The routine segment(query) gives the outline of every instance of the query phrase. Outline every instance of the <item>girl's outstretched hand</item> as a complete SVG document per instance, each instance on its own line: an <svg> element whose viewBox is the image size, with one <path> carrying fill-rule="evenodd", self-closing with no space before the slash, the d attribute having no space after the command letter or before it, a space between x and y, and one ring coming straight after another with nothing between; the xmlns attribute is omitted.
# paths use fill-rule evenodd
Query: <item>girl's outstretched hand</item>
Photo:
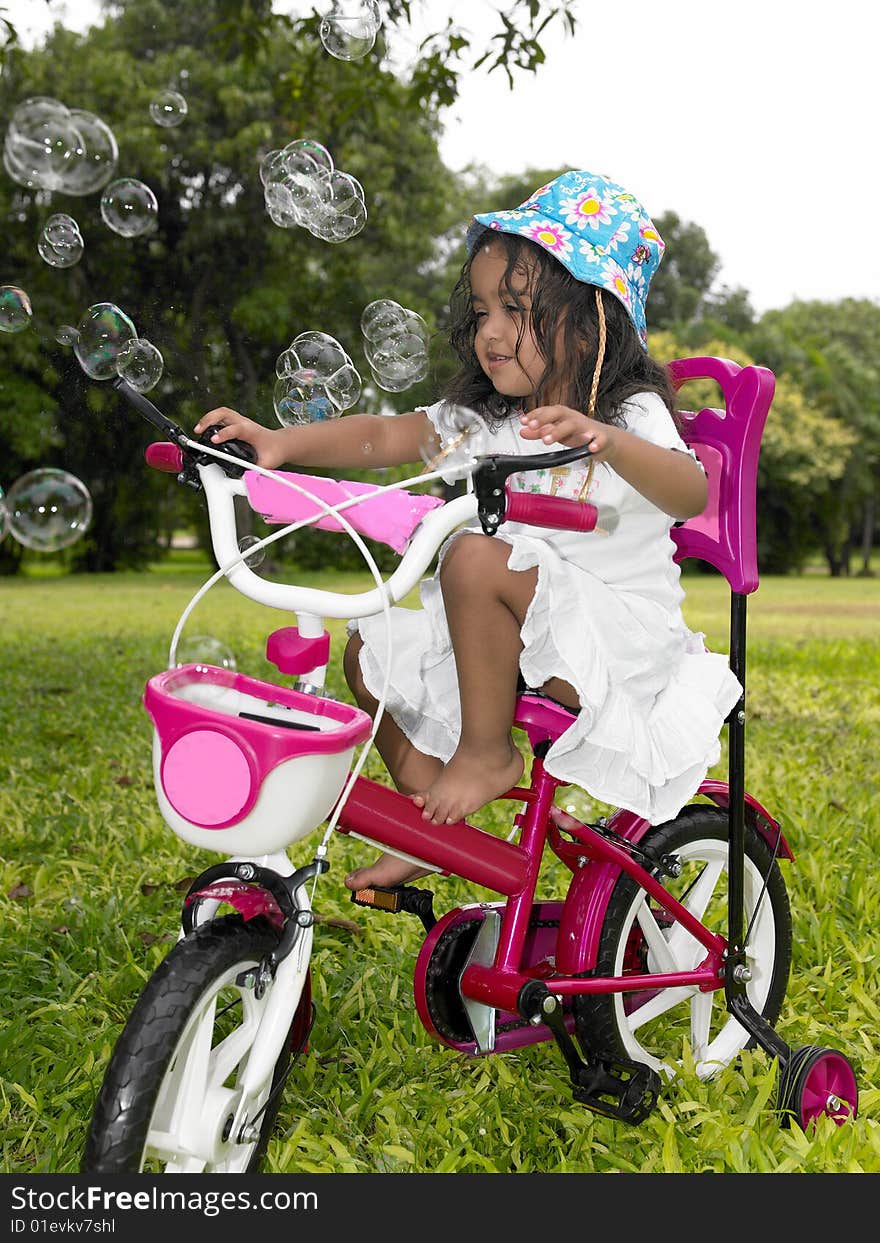
<svg viewBox="0 0 880 1243"><path fill-rule="evenodd" d="M614 428L590 418L586 415L567 406L553 405L538 407L520 415L521 430L519 435L528 440L542 440L547 444L561 444L568 448L580 448L586 445L597 460L609 460L614 450Z"/></svg>
<svg viewBox="0 0 880 1243"><path fill-rule="evenodd" d="M257 464L268 469L275 469L287 459L279 440L278 431L266 427L228 407L219 407L204 415L195 426L193 435L198 435L212 425L220 425L221 430L212 437L212 443L219 448L226 441L233 439L241 440L253 446L257 453Z"/></svg>

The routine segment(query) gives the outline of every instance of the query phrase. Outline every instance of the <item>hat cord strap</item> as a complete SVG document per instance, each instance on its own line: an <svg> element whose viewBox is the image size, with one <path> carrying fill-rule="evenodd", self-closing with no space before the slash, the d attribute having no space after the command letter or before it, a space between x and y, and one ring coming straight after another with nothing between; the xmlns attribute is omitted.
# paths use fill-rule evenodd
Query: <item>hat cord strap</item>
<svg viewBox="0 0 880 1243"><path fill-rule="evenodd" d="M592 382L587 415L591 418L595 418L597 393L606 346L606 322L601 289L595 288L595 295L598 317L599 333L597 357Z"/></svg>

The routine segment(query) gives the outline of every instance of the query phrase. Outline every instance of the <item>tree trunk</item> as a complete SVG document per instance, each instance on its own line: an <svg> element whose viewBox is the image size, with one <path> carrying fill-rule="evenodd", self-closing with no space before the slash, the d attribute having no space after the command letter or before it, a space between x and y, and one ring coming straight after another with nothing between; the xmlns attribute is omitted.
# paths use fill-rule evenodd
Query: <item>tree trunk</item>
<svg viewBox="0 0 880 1243"><path fill-rule="evenodd" d="M873 547L876 518L876 496L872 494L866 498L863 514L863 521L861 543L860 547L862 563L859 573L862 577L872 575L870 560Z"/></svg>

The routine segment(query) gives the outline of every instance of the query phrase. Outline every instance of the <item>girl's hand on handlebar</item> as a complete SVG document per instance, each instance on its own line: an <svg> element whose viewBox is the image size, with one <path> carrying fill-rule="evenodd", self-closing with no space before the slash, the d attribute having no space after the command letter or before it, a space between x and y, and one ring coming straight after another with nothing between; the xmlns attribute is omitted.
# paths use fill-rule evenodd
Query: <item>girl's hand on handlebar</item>
<svg viewBox="0 0 880 1243"><path fill-rule="evenodd" d="M198 435L212 425L220 425L220 430L212 438L211 443L221 449L224 442L235 439L243 441L251 445L257 453L257 464L267 469L276 469L288 459L278 430L270 429L227 407L221 407L213 410L202 417L194 428L194 436Z"/></svg>
<svg viewBox="0 0 880 1243"><path fill-rule="evenodd" d="M520 415L521 430L519 435L528 440L543 440L547 445L557 443L569 448L589 447L591 453L598 461L609 460L613 453L615 445L615 429L588 417L583 413L562 405L541 406Z"/></svg>

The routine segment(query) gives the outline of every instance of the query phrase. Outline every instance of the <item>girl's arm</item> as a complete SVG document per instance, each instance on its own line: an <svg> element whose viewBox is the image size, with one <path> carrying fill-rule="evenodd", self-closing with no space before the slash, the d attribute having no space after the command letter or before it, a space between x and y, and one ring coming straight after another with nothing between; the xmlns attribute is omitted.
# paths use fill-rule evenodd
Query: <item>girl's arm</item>
<svg viewBox="0 0 880 1243"><path fill-rule="evenodd" d="M257 452L257 465L274 470L286 463L341 469L363 469L412 463L420 460L422 445L433 429L424 411L388 416L356 414L332 420L291 427L268 428L227 407L219 407L202 416L194 429L196 436L214 423L222 428L211 439L219 448L226 440L239 439L251 444Z"/></svg>
<svg viewBox="0 0 880 1243"><path fill-rule="evenodd" d="M550 444L555 442L570 447L589 445L594 460L607 462L628 483L664 512L677 519L686 519L703 512L708 498L707 483L702 469L688 454L649 442L622 428L597 422L580 412L566 406L547 406L537 408L520 416L521 427L520 434L524 439L541 439Z"/></svg>

